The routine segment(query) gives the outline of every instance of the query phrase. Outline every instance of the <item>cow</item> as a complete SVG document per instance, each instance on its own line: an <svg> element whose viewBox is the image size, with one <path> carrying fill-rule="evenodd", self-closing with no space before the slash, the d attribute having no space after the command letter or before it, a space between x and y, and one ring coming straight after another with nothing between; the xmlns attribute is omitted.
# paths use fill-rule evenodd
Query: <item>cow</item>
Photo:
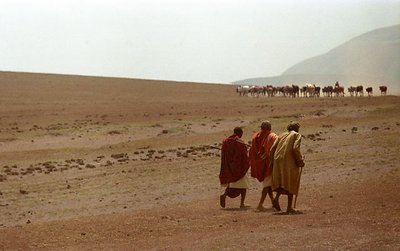
<svg viewBox="0 0 400 251"><path fill-rule="evenodd" d="M262 88L262 92L264 96L267 96L267 86L263 86Z"/></svg>
<svg viewBox="0 0 400 251"><path fill-rule="evenodd" d="M316 88L315 84L307 84L306 87L306 95L308 94L309 97L314 97L315 95L315 88Z"/></svg>
<svg viewBox="0 0 400 251"><path fill-rule="evenodd" d="M321 87L320 86L316 86L315 89L315 95L318 97L320 97Z"/></svg>
<svg viewBox="0 0 400 251"><path fill-rule="evenodd" d="M328 97L332 97L333 90L333 86L326 86L322 88L322 91L324 95Z"/></svg>
<svg viewBox="0 0 400 251"><path fill-rule="evenodd" d="M387 91L387 86L379 86L380 92L381 90L381 95L386 95Z"/></svg>
<svg viewBox="0 0 400 251"><path fill-rule="evenodd" d="M373 88L372 87L368 87L367 89L366 87L366 91L368 95L369 98L372 94L373 96Z"/></svg>
<svg viewBox="0 0 400 251"><path fill-rule="evenodd" d="M287 85L283 87L283 96L289 96L289 97L293 95L293 86Z"/></svg>
<svg viewBox="0 0 400 251"><path fill-rule="evenodd" d="M292 92L292 96L295 97L297 96L298 98L299 96L300 89L298 85L292 85L292 89L293 87Z"/></svg>
<svg viewBox="0 0 400 251"><path fill-rule="evenodd" d="M244 85L246 86L238 86L236 90L237 92L238 94L239 92L239 96L244 96L249 94L250 90L250 86Z"/></svg>
<svg viewBox="0 0 400 251"><path fill-rule="evenodd" d="M281 95L284 95L284 91L285 93L284 88L286 87L277 87L277 93Z"/></svg>
<svg viewBox="0 0 400 251"><path fill-rule="evenodd" d="M271 85L267 85L266 88L266 92L268 96L269 97L273 97L275 95L275 91L273 86Z"/></svg>
<svg viewBox="0 0 400 251"><path fill-rule="evenodd" d="M362 96L364 95L363 89L363 86L362 85L358 85L356 88L356 92L355 93L357 97L359 93L360 96Z"/></svg>
<svg viewBox="0 0 400 251"><path fill-rule="evenodd" d="M352 86L351 85L348 89L348 91L350 95L350 96L354 96L356 91L356 87Z"/></svg>
<svg viewBox="0 0 400 251"><path fill-rule="evenodd" d="M264 88L261 86L253 86L252 89L252 94L253 96L257 96L258 97L264 93Z"/></svg>
<svg viewBox="0 0 400 251"><path fill-rule="evenodd" d="M307 97L307 91L306 93L307 89L307 86L304 86L300 88L300 92L301 96L306 97Z"/></svg>

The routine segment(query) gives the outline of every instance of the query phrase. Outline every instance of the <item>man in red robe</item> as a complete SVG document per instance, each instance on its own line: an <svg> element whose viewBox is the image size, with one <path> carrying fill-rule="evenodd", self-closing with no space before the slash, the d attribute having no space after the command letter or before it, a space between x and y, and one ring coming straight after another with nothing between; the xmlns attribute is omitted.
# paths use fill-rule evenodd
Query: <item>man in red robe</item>
<svg viewBox="0 0 400 251"><path fill-rule="evenodd" d="M246 205L244 203L246 195L246 191L249 186L249 182L246 174L249 168L249 164L248 153L246 145L241 138L243 134L243 130L239 127L234 127L234 134L224 140L222 145L221 154L221 167L219 177L221 185L226 188L224 192L220 197L220 204L223 209L225 205L226 196L233 198L237 197L241 194L241 200L240 207L245 209Z"/></svg>
<svg viewBox="0 0 400 251"><path fill-rule="evenodd" d="M261 211L265 210L263 204L267 195L268 194L272 204L274 199L271 186L272 186L272 169L270 165L270 150L277 136L275 133L271 132L271 124L268 120L261 123L261 130L253 135L252 140L252 145L250 149L249 155L251 168L251 176L255 178L260 182L262 182L263 188L260 200L257 209Z"/></svg>

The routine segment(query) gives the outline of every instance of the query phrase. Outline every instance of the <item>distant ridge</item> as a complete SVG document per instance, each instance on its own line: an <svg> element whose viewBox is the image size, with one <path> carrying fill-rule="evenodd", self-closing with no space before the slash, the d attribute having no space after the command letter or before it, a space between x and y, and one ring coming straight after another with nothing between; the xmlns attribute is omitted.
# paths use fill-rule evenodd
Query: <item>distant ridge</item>
<svg viewBox="0 0 400 251"><path fill-rule="evenodd" d="M377 29L363 34L352 39L322 55L310 58L296 64L285 71L279 76L254 78L237 81L233 82L236 84L259 84L264 85L268 84L277 85L291 84L294 83L301 84L309 82L324 85L332 84L337 81L343 83L347 86L359 84L366 86L378 87L380 85L387 85L389 89L395 92L400 92L400 25Z"/></svg>
<svg viewBox="0 0 400 251"><path fill-rule="evenodd" d="M15 80L16 78L29 77L35 79L40 79L43 81L57 81L57 79L66 79L71 80L91 82L94 80L106 81L110 80L131 81L138 82L161 83L171 83L194 84L199 84L214 85L217 83L205 83L185 81L166 80L152 79L147 79L126 77L106 76L83 75L75 74L50 73L34 72L28 72L4 71L0 71L0 85L2 81L6 81L10 79Z"/></svg>

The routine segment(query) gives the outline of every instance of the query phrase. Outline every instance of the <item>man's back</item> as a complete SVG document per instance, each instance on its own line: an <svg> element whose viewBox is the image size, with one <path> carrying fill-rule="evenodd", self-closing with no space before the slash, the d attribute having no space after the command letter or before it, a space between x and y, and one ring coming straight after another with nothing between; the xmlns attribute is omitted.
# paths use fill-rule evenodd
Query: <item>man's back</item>
<svg viewBox="0 0 400 251"><path fill-rule="evenodd" d="M284 133L279 136L275 146L274 144L274 150L273 148L274 154L274 160L272 161L281 161L285 159L286 159L286 162L292 162L296 163L296 166L302 162L302 156L300 152L300 147L302 135L294 131L290 131Z"/></svg>
<svg viewBox="0 0 400 251"><path fill-rule="evenodd" d="M271 152L271 156L273 156L273 190L280 187L292 194L297 194L298 188L297 182L298 184L299 167L304 165L304 164L300 150L301 139L302 135L294 131L290 131L280 135L272 147Z"/></svg>
<svg viewBox="0 0 400 251"><path fill-rule="evenodd" d="M256 178L260 181L263 181L265 177L271 175L271 170L268 169L270 162L270 149L276 138L276 134L268 130L262 130L259 132L254 134L252 138L252 145L249 154L251 169L251 175Z"/></svg>
<svg viewBox="0 0 400 251"><path fill-rule="evenodd" d="M249 163L246 145L238 136L232 135L223 141L221 152L221 163L220 180L221 184L224 184L237 181L245 175L249 167Z"/></svg>

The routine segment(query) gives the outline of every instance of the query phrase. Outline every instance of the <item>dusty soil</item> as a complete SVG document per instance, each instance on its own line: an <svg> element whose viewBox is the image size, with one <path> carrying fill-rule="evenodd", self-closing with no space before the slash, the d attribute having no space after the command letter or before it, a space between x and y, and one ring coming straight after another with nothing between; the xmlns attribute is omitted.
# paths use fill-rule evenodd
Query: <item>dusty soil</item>
<svg viewBox="0 0 400 251"><path fill-rule="evenodd" d="M326 98L261 98L238 97L234 86L121 79L31 74L0 73L0 250L280 250L400 250L400 165L400 96ZM306 158L297 205L303 214L287 215L270 209L264 212L255 211L261 192L259 183L253 179L246 202L252 206L245 210L238 209L239 199L227 199L227 209L220 209L218 198L221 191L218 181L220 157L218 148L224 138L230 134L234 126L243 126L245 132L243 138L248 141L264 119L270 120L276 133L281 134L290 120L300 120L303 135L302 150ZM285 207L286 198L282 197L280 206ZM264 206L271 208L271 203L267 200Z"/></svg>

